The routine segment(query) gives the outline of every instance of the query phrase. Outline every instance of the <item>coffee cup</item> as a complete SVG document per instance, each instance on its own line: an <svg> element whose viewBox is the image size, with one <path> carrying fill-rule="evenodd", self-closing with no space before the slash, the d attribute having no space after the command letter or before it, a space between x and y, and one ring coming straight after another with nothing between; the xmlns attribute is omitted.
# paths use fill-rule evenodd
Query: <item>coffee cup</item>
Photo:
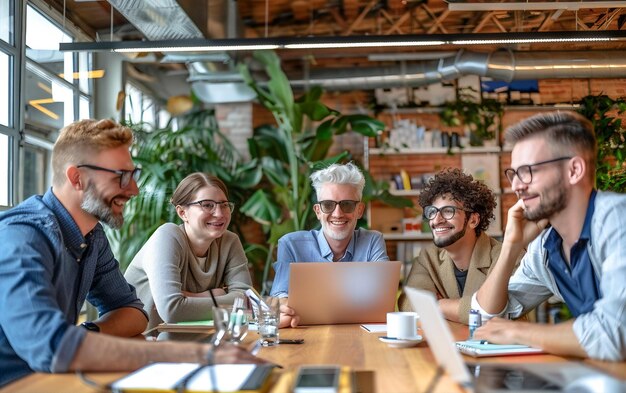
<svg viewBox="0 0 626 393"><path fill-rule="evenodd" d="M387 337L401 339L414 339L417 335L417 321L418 317L415 312L389 312L386 317L387 327Z"/></svg>

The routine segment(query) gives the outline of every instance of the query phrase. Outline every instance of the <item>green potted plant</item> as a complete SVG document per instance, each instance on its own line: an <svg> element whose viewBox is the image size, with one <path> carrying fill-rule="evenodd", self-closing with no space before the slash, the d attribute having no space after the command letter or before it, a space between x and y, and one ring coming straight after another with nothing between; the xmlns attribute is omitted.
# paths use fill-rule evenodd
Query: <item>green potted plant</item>
<svg viewBox="0 0 626 393"><path fill-rule="evenodd" d="M138 182L141 192L126 204L124 226L119 230L107 230L107 234L111 242L113 250L121 266L124 271L135 255L156 229L165 222L180 222L169 200L172 193L180 181L189 173L200 171L211 173L221 178L227 185L231 194L231 199L239 206L251 193L250 189L254 187L260 179L260 169L252 163L242 164L239 154L226 136L220 133L213 111L197 106L194 110L176 118L180 126L176 131L168 124L164 129L152 129L150 125L144 123L138 124L128 123L135 133L135 140L132 150L135 162L142 167L142 174ZM247 218L236 210L231 223L231 229L240 233L239 224ZM241 237L245 247L245 239Z"/></svg>
<svg viewBox="0 0 626 393"><path fill-rule="evenodd" d="M469 142L471 146L483 146L485 141L496 139L496 130L501 131L501 121L503 114L503 107L501 103L492 99L484 99L480 102L477 102L475 95L476 90L471 87L458 89L457 98L454 102L447 102L444 106L440 116L442 123L447 126L454 127L465 125L468 129L469 135Z"/></svg>
<svg viewBox="0 0 626 393"><path fill-rule="evenodd" d="M621 118L626 111L626 100L622 98L614 99L606 95L588 95L582 99L578 111L592 122L596 135L598 147L598 153L596 171L596 187L601 190L609 190L622 193L626 191L626 170L624 166L626 155L625 131Z"/></svg>
<svg viewBox="0 0 626 393"><path fill-rule="evenodd" d="M328 153L333 141L333 137L351 130L359 133L366 137L374 137L385 127L382 122L362 114L344 115L323 104L321 100L323 90L319 87L313 87L296 99L288 79L282 70L278 56L272 51L261 51L254 54L255 59L263 65L269 80L262 84L256 81L245 64L240 64L240 71L248 85L256 92L259 102L273 114L277 125L267 125L257 128L248 142L251 157L261 164L263 175L261 186L241 208L242 212L262 224L268 237L268 257L264 270L263 291L268 291L266 283L278 238L289 232L312 228L318 224L311 207L315 202L315 196L311 189L309 177L313 171L329 164L350 159L350 154L346 151L328 158ZM391 196L381 183L376 183L368 176L368 198L378 197L392 203L413 205L409 201Z"/></svg>

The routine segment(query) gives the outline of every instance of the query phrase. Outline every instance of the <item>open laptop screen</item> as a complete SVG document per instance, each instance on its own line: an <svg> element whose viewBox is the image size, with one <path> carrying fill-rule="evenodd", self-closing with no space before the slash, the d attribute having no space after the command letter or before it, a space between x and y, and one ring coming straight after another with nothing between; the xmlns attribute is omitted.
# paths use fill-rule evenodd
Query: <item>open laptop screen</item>
<svg viewBox="0 0 626 393"><path fill-rule="evenodd" d="M289 306L294 309L300 318L300 325L355 323L381 323L386 321L386 313L394 311L397 292L399 285L401 262L397 261L385 261L383 262L299 262L290 264L289 297Z"/></svg>

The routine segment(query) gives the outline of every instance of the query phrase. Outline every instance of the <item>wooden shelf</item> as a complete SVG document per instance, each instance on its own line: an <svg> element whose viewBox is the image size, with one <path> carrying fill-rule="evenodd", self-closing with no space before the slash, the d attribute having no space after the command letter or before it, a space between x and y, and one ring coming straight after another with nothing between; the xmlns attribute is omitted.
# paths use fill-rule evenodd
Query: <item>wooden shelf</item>
<svg viewBox="0 0 626 393"><path fill-rule="evenodd" d="M447 154L448 148L444 147L422 148L409 148L397 149L389 147L387 148L369 148L369 154L386 155L400 155L423 154ZM456 147L451 149L451 153L499 153L503 150L498 146L468 146L461 149Z"/></svg>
<svg viewBox="0 0 626 393"><path fill-rule="evenodd" d="M384 240L397 241L415 241L432 240L432 233L428 232L428 233L421 232L419 233L410 234L400 233L383 233ZM502 237L503 233L501 230L497 232L488 232L487 234L492 237Z"/></svg>
<svg viewBox="0 0 626 393"><path fill-rule="evenodd" d="M421 190L405 190L389 189L389 193L392 195L397 196L419 196L421 192Z"/></svg>
<svg viewBox="0 0 626 393"><path fill-rule="evenodd" d="M413 234L397 233L383 233L383 238L386 240L409 241L426 240L432 240L432 233L425 233L421 232Z"/></svg>

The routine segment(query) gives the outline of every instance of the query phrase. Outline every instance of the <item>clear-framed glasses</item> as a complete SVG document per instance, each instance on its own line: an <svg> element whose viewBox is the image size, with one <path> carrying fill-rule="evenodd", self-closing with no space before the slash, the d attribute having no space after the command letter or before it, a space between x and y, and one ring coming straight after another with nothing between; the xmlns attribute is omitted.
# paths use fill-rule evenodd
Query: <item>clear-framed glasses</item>
<svg viewBox="0 0 626 393"><path fill-rule="evenodd" d="M227 201L218 202L213 200L207 200L202 200L188 203L187 206L196 205L200 206L205 212L212 213L216 210L218 205L223 209L227 209L231 213L234 209L235 205L233 202Z"/></svg>
<svg viewBox="0 0 626 393"><path fill-rule="evenodd" d="M438 212L444 219L449 220L453 218L456 212L456 210L460 210L471 213L473 211L455 206L445 206L438 208L432 205L429 205L423 208L423 215L425 219L431 220L435 218Z"/></svg>
<svg viewBox="0 0 626 393"><path fill-rule="evenodd" d="M77 166L77 168L86 168L94 170L103 171L112 173L116 174L120 176L120 188L124 189L129 185L131 177L137 182L140 176L141 172L141 168L137 167L132 170L116 170L110 169L88 164L82 164Z"/></svg>
<svg viewBox="0 0 626 393"><path fill-rule="evenodd" d="M328 214L332 213L335 209L338 204L342 212L347 213L352 213L355 211L357 204L361 201L349 200L336 201L330 200L325 200L317 202L320 208L323 213Z"/></svg>
<svg viewBox="0 0 626 393"><path fill-rule="evenodd" d="M560 161L565 160L573 158L569 156L561 157L549 160L539 162L532 164L519 166L516 170L512 168L508 168L504 170L504 173L510 182L512 183L516 175L522 183L526 184L530 184L532 181L532 167L543 165Z"/></svg>

